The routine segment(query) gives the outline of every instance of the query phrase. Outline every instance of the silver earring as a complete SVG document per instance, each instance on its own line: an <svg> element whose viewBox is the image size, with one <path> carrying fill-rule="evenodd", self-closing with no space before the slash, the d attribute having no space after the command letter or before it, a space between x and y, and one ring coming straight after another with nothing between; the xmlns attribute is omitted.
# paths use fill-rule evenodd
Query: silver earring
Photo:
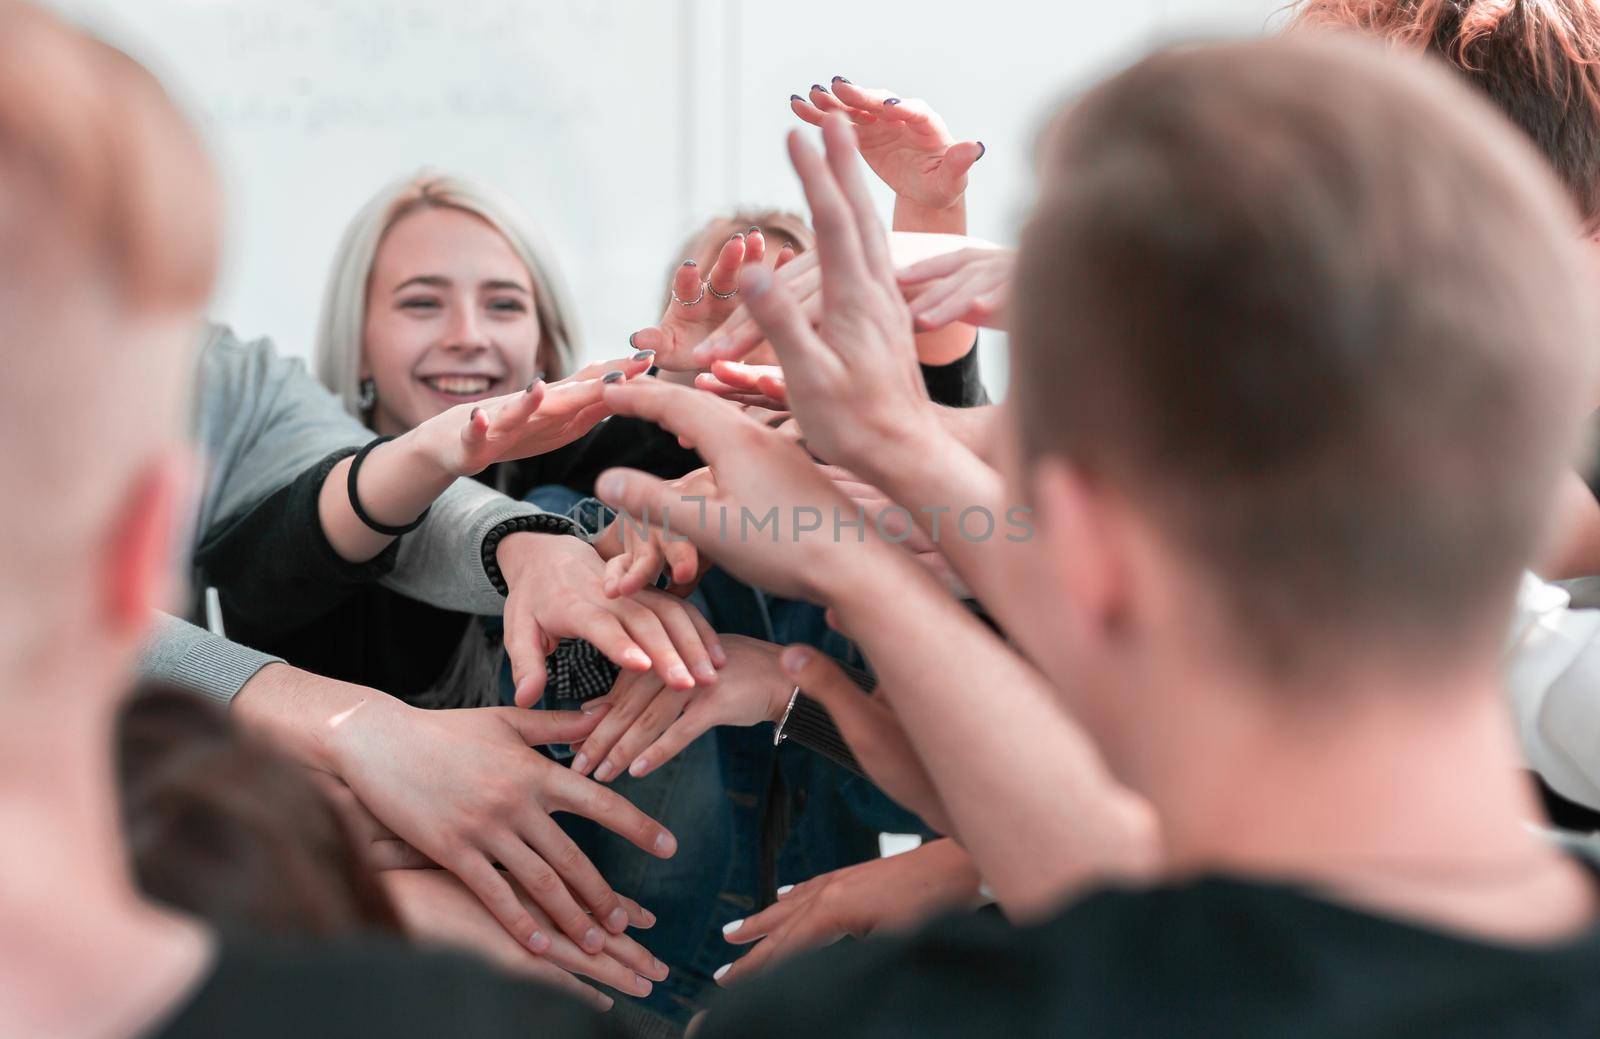
<svg viewBox="0 0 1600 1039"><path fill-rule="evenodd" d="M358 408L364 412L372 409L376 400L376 388L373 378L362 379L359 385L359 391L357 400Z"/></svg>

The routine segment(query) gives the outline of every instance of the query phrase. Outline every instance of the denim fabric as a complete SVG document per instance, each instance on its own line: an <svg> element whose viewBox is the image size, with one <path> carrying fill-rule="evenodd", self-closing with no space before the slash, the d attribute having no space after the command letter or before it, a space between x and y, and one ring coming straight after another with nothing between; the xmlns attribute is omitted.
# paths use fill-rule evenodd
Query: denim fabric
<svg viewBox="0 0 1600 1039"><path fill-rule="evenodd" d="M669 966L671 975L640 1003L681 1027L714 989L712 974L743 951L723 941L722 926L772 904L776 888L879 856L878 832L926 832L919 819L890 802L875 786L793 742L774 747L770 723L748 728L723 727L706 734L670 762L642 780L623 773L608 785L675 833L679 849L671 860L660 860L585 818L563 815L557 819L614 888L655 912L658 924L633 936ZM826 626L820 607L769 596L714 568L691 599L719 632L740 634L776 643L807 642L856 667L863 663L853 644ZM566 487L537 487L527 499L547 511L566 513L584 500ZM502 702L511 703L509 668L502 680ZM546 747L556 759L570 759L570 750ZM576 704L540 702L540 708L571 708Z"/></svg>

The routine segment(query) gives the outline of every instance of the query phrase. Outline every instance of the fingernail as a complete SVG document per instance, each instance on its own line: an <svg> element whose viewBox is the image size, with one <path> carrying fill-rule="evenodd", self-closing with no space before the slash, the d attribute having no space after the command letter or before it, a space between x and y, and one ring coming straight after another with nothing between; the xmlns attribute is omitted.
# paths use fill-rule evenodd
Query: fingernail
<svg viewBox="0 0 1600 1039"><path fill-rule="evenodd" d="M670 969L667 964L660 960L652 958L652 967L654 971L662 976L663 980L670 974Z"/></svg>
<svg viewBox="0 0 1600 1039"><path fill-rule="evenodd" d="M743 232L736 232L730 237L730 241L737 240L742 240L744 236Z"/></svg>
<svg viewBox="0 0 1600 1039"><path fill-rule="evenodd" d="M782 653L780 660L783 669L792 675L798 674L809 664L812 658L812 653L808 648L801 646L791 646Z"/></svg>
<svg viewBox="0 0 1600 1039"><path fill-rule="evenodd" d="M836 75L832 78L832 82L843 82L847 84L853 82L845 77Z"/></svg>
<svg viewBox="0 0 1600 1039"><path fill-rule="evenodd" d="M755 225L752 225L748 228L746 233L751 235L759 233L759 227Z"/></svg>
<svg viewBox="0 0 1600 1039"><path fill-rule="evenodd" d="M482 409L478 407L474 407L469 414L469 423L475 423L482 412Z"/></svg>
<svg viewBox="0 0 1600 1039"><path fill-rule="evenodd" d="M982 141L978 142L980 149L980 155L977 157L980 161L986 153L986 146Z"/></svg>
<svg viewBox="0 0 1600 1039"><path fill-rule="evenodd" d="M725 667L728 661L727 655L724 649L719 645L713 644L709 649L713 664L718 667Z"/></svg>
<svg viewBox="0 0 1600 1039"><path fill-rule="evenodd" d="M655 350L639 350L631 358L635 361L647 361L653 358L655 354Z"/></svg>
<svg viewBox="0 0 1600 1039"><path fill-rule="evenodd" d="M648 995L652 989L652 983L642 975L635 973L636 985L641 991L636 994L640 995Z"/></svg>
<svg viewBox="0 0 1600 1039"><path fill-rule="evenodd" d="M528 384L525 390L526 393L532 393L535 387L538 383L538 379Z"/></svg>
<svg viewBox="0 0 1600 1039"><path fill-rule="evenodd" d="M629 346L636 348L635 338L638 333L634 332L629 335L628 340Z"/></svg>
<svg viewBox="0 0 1600 1039"><path fill-rule="evenodd" d="M829 92L826 88L819 84L813 84L811 88L813 91L825 93Z"/></svg>
<svg viewBox="0 0 1600 1039"><path fill-rule="evenodd" d="M805 100L799 94L791 94L790 101L800 102Z"/></svg>
<svg viewBox="0 0 1600 1039"><path fill-rule="evenodd" d="M744 924L744 919L740 918L725 924L722 929L722 932L725 937L730 936Z"/></svg>
<svg viewBox="0 0 1600 1039"><path fill-rule="evenodd" d="M718 679L716 668L711 660L698 662L695 666L696 679L714 683Z"/></svg>
<svg viewBox="0 0 1600 1039"><path fill-rule="evenodd" d="M676 851L676 841L671 833L663 830L658 835L653 844L654 849L657 855L663 857L668 857Z"/></svg>
<svg viewBox="0 0 1600 1039"><path fill-rule="evenodd" d="M617 769L612 761L606 760L599 765L594 773L593 778L600 782L608 782L616 773Z"/></svg>
<svg viewBox="0 0 1600 1039"><path fill-rule="evenodd" d="M751 296L762 296L771 288L772 278L770 273L763 265L755 264L744 276L744 291Z"/></svg>
<svg viewBox="0 0 1600 1039"><path fill-rule="evenodd" d="M728 963L723 965L716 970L713 975L714 981L720 981L725 974L730 970L732 964Z"/></svg>
<svg viewBox="0 0 1600 1039"><path fill-rule="evenodd" d="M889 98L882 103L886 106L895 106L901 104L901 99L897 98Z"/></svg>
<svg viewBox="0 0 1600 1039"><path fill-rule="evenodd" d="M781 897L793 890L795 885L791 884L787 884L779 887L776 891L776 896Z"/></svg>
<svg viewBox="0 0 1600 1039"><path fill-rule="evenodd" d="M540 931L535 930L530 936L527 942L528 947L536 952L544 952L550 945L550 939Z"/></svg>
<svg viewBox="0 0 1600 1039"><path fill-rule="evenodd" d="M604 475L597 481L596 488L598 495L604 499L614 499L620 495L623 489L624 478L618 473Z"/></svg>
<svg viewBox="0 0 1600 1039"><path fill-rule="evenodd" d="M580 752L574 757L571 767L573 771L583 774L589 762L588 754Z"/></svg>
<svg viewBox="0 0 1600 1039"><path fill-rule="evenodd" d="M657 919L654 913L641 906L639 908L644 920L645 926L653 926ZM664 971L665 965L660 963L660 961L656 961Z"/></svg>
<svg viewBox="0 0 1600 1039"><path fill-rule="evenodd" d="M637 778L643 775L649 766L646 758L641 756L633 761L630 765L628 770L629 774Z"/></svg>
<svg viewBox="0 0 1600 1039"><path fill-rule="evenodd" d="M997 899L993 890L987 883L979 884L978 891L980 897L992 902Z"/></svg>
<svg viewBox="0 0 1600 1039"><path fill-rule="evenodd" d="M610 385L618 383L624 379L624 375L621 371L611 370L604 375L602 381L605 384Z"/></svg>
<svg viewBox="0 0 1600 1039"><path fill-rule="evenodd" d="M607 928L614 933L621 933L628 926L628 915L625 909L619 906L611 911L607 918Z"/></svg>
<svg viewBox="0 0 1600 1039"><path fill-rule="evenodd" d="M670 668L667 676L669 681L676 684L685 684L691 686L694 684L694 680L688 669L680 665Z"/></svg>
<svg viewBox="0 0 1600 1039"><path fill-rule="evenodd" d="M691 267L696 267L697 265L696 261L692 259L687 259L683 262L682 266Z"/></svg>
<svg viewBox="0 0 1600 1039"><path fill-rule="evenodd" d="M592 953L598 952L603 948L605 939L604 935L599 928L591 927L585 933L581 944L584 949Z"/></svg>
<svg viewBox="0 0 1600 1039"><path fill-rule="evenodd" d="M637 649L630 649L623 654L624 660L627 664L643 669L648 669L651 665L650 657L641 650Z"/></svg>
<svg viewBox="0 0 1600 1039"><path fill-rule="evenodd" d="M600 703L589 703L582 706L581 713L590 717L595 717L603 714L611 708L612 704L608 702Z"/></svg>

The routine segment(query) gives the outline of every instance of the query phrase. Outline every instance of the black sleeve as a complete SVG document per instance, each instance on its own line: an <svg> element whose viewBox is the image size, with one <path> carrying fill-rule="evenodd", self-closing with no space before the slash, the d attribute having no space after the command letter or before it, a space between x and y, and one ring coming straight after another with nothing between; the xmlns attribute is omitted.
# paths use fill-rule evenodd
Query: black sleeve
<svg viewBox="0 0 1600 1039"><path fill-rule="evenodd" d="M824 706L800 691L782 726L782 736L818 753L858 776L868 777L839 731L836 724ZM877 679L870 673L841 664L841 668L866 695L876 689Z"/></svg>
<svg viewBox="0 0 1600 1039"><path fill-rule="evenodd" d="M370 561L354 564L341 558L326 538L318 512L318 496L332 467L358 450L352 447L337 450L227 525L213 530L196 551L195 562L204 583L218 587L226 621L237 623L255 639L271 640L316 620L348 599L356 590L379 580L394 568L398 551L398 538Z"/></svg>
<svg viewBox="0 0 1600 1039"><path fill-rule="evenodd" d="M920 365L925 385L932 402L949 407L976 407L990 402L981 380L978 345L976 335L971 346L961 358L948 364L936 366Z"/></svg>

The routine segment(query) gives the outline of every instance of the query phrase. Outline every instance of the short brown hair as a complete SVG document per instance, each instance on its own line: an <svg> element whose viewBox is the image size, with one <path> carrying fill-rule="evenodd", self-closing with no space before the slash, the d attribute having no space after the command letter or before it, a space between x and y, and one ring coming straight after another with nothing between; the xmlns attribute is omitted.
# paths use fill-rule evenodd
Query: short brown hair
<svg viewBox="0 0 1600 1039"><path fill-rule="evenodd" d="M1600 9L1590 0L1298 0L1294 7L1296 25L1351 28L1376 35L1402 47L1424 50L1446 60L1531 138L1575 198L1587 232L1600 230Z"/></svg>
<svg viewBox="0 0 1600 1039"><path fill-rule="evenodd" d="M1355 39L1306 34L1250 43L1180 48L1155 54L1099 87L1057 121L1045 145L1043 193L1025 233L1018 274L1015 343L1024 440L1032 454L1057 454L1141 504L1200 563L1262 660L1280 668L1358 633L1416 651L1425 637L1438 648L1503 616L1512 587L1546 521L1558 471L1575 453L1594 327L1582 294L1582 245L1571 232L1572 214L1549 172L1502 119L1444 73Z"/></svg>
<svg viewBox="0 0 1600 1039"><path fill-rule="evenodd" d="M399 931L398 915L336 815L301 768L232 730L220 709L180 690L149 685L137 691L121 712L117 733L117 758L124 824L137 882L149 897L202 918L223 931L252 938L335 937L372 929Z"/></svg>

